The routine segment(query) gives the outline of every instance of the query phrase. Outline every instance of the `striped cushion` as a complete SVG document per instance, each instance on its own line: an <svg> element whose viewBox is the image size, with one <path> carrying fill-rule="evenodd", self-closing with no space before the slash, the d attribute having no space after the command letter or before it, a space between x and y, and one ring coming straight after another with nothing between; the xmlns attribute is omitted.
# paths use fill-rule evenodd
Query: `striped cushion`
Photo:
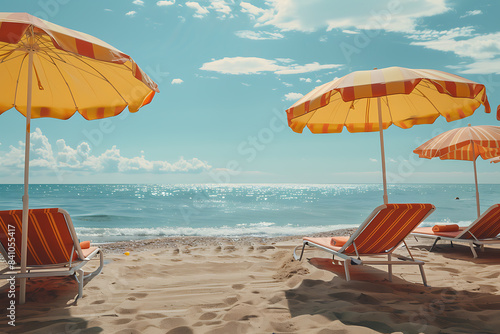
<svg viewBox="0 0 500 334"><path fill-rule="evenodd" d="M28 246L27 265L42 265L68 263L70 259L72 249L74 244L65 218L63 214L59 212L56 207L51 209L35 209L29 210L28 233ZM21 257L22 215L22 210L12 210L8 211L0 211L0 242L7 251L9 225L14 226L15 236L15 260L19 265Z"/></svg>
<svg viewBox="0 0 500 334"><path fill-rule="evenodd" d="M418 226L433 207L431 204L387 204L385 208L379 211L377 214L361 233L354 240L357 250L361 254L374 254L386 252L391 250L402 242L402 240ZM355 253L355 248L351 245L345 249L345 253Z"/></svg>

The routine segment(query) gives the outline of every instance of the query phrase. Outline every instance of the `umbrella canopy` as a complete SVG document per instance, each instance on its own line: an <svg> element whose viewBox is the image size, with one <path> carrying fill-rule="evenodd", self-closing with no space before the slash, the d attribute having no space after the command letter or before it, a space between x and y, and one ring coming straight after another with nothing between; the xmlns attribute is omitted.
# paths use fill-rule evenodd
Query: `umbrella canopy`
<svg viewBox="0 0 500 334"><path fill-rule="evenodd" d="M491 160L490 163L499 163L500 162L500 158L495 158Z"/></svg>
<svg viewBox="0 0 500 334"><path fill-rule="evenodd" d="M159 91L157 86L137 65L132 58L106 43L92 36L56 25L25 13L0 13L0 72L2 76L0 83L0 115L13 107L26 117L26 138L22 232L21 259L21 273L26 273L26 265L29 197L28 192L29 169L30 127L32 118L48 117L62 119L67 119L77 112L88 120L105 118L120 114L128 106L129 112L134 112L151 101L155 93ZM20 279L19 303L25 303L25 279Z"/></svg>
<svg viewBox="0 0 500 334"><path fill-rule="evenodd" d="M455 75L435 70L417 70L398 67L354 72L318 87L303 97L287 110L288 124L293 131L300 133L307 126L312 133L339 133L345 128L350 132L380 132L384 193L384 203L388 203L385 169L385 159L382 130L393 124L401 128L406 129L418 124L431 124L440 116L445 117L448 122L471 116L480 105L485 105L485 111L489 113L490 109L484 85L466 79Z"/></svg>
<svg viewBox="0 0 500 334"><path fill-rule="evenodd" d="M128 106L130 112L135 112L144 105L150 102L155 92L159 91L157 86L137 65L132 58L104 42L92 36L56 25L25 13L0 13L0 72L2 76L0 83L0 114L13 107L26 116L28 107L26 97L31 87L31 118L47 117L68 119L77 111L86 119L98 119L118 115ZM33 71L32 85L28 84L29 70ZM32 65L29 67L29 54L32 54Z"/></svg>
<svg viewBox="0 0 500 334"><path fill-rule="evenodd" d="M439 135L429 140L414 150L413 152L419 155L420 158L424 158L431 159L437 157L443 160L458 160L473 161L476 190L476 201L478 218L480 215L480 208L476 164L476 159L480 156L485 160L500 156L500 127L496 126L473 126L469 126L450 130Z"/></svg>

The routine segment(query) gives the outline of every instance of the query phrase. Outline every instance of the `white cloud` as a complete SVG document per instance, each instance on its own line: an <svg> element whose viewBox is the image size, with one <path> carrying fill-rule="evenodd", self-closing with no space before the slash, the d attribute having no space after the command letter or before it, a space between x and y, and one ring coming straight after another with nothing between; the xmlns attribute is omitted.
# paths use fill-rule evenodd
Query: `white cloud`
<svg viewBox="0 0 500 334"><path fill-rule="evenodd" d="M329 39L325 36L321 36L323 37L320 37L319 41L324 43L325 42L329 41L327 40Z"/></svg>
<svg viewBox="0 0 500 334"><path fill-rule="evenodd" d="M112 10L110 9L106 9L108 8L104 9L104 11L112 12Z"/></svg>
<svg viewBox="0 0 500 334"><path fill-rule="evenodd" d="M320 30L345 29L363 29L368 30L379 29L390 31L407 32L415 29L417 20L446 12L450 9L446 5L446 0L407 0L403 2L390 0L368 1L354 0L340 4L336 1L326 0L307 1L301 0L273 0L265 2L267 8L261 8L246 2L241 2L242 12L246 13L256 21L255 26L272 25L283 31L294 31L312 32Z"/></svg>
<svg viewBox="0 0 500 334"><path fill-rule="evenodd" d="M460 16L460 18L464 18L470 16L474 16L479 15L484 13L480 10L473 10L471 11L467 11L465 15Z"/></svg>
<svg viewBox="0 0 500 334"><path fill-rule="evenodd" d="M275 33L263 31L259 31L259 32L247 30L243 30L241 31L237 31L236 30L235 35L241 38L251 39L254 40L272 40L281 39L285 36L279 33Z"/></svg>
<svg viewBox="0 0 500 334"><path fill-rule="evenodd" d="M183 80L179 78L176 78L172 80L171 83L172 84L182 84L184 81Z"/></svg>
<svg viewBox="0 0 500 334"><path fill-rule="evenodd" d="M312 82L312 79L308 78L301 78L298 80L308 83Z"/></svg>
<svg viewBox="0 0 500 334"><path fill-rule="evenodd" d="M420 45L432 49L442 51L452 52L461 57L470 57L476 59L490 59L500 55L500 32L494 33L474 36L468 39L452 37L450 38L446 36L427 41L417 42L410 43L416 45Z"/></svg>
<svg viewBox="0 0 500 334"><path fill-rule="evenodd" d="M455 69L458 69L461 73L470 74L500 74L500 58L489 60L482 60L476 61L472 63L455 66Z"/></svg>
<svg viewBox="0 0 500 334"><path fill-rule="evenodd" d="M312 72L321 70L326 69L339 68L343 66L339 64L326 64L322 65L316 62L308 64L304 65L298 65L294 64L275 72L277 74L298 74Z"/></svg>
<svg viewBox="0 0 500 334"><path fill-rule="evenodd" d="M372 162L377 162L377 159L371 158L368 159Z"/></svg>
<svg viewBox="0 0 500 334"><path fill-rule="evenodd" d="M124 15L132 17L136 15L135 14L138 12L134 11L130 11L128 12Z"/></svg>
<svg viewBox="0 0 500 334"><path fill-rule="evenodd" d="M285 94L285 100L290 101L296 101L303 97L303 94L299 93L292 92Z"/></svg>
<svg viewBox="0 0 500 334"><path fill-rule="evenodd" d="M210 8L215 10L216 12L220 13L224 17L231 14L232 10L224 0L211 0L211 4Z"/></svg>
<svg viewBox="0 0 500 334"><path fill-rule="evenodd" d="M326 64L322 65L316 62L304 65L292 64L293 60L287 59L280 59L272 60L255 57L225 57L225 58L204 63L200 69L208 71L213 71L226 74L259 74L265 72L272 72L276 74L297 74L334 68L338 68L342 66L338 64Z"/></svg>
<svg viewBox="0 0 500 334"><path fill-rule="evenodd" d="M158 1L157 0L156 5L161 7L162 6L170 6L174 4L175 4L175 0L170 1L162 0L163 1Z"/></svg>
<svg viewBox="0 0 500 334"><path fill-rule="evenodd" d="M136 5L144 6L144 1L140 0L134 0L132 3Z"/></svg>
<svg viewBox="0 0 500 334"><path fill-rule="evenodd" d="M352 35L356 34L360 34L360 32L346 29L343 29L342 32L346 34L350 34Z"/></svg>
<svg viewBox="0 0 500 334"><path fill-rule="evenodd" d="M319 79L318 79L314 82L319 83L323 82Z"/></svg>
<svg viewBox="0 0 500 334"><path fill-rule="evenodd" d="M252 17L254 19L258 19L256 18L260 16L259 20L264 20L272 18L273 13L273 9L263 9L246 2L241 2L240 4L241 8L241 12L246 13Z"/></svg>
<svg viewBox="0 0 500 334"><path fill-rule="evenodd" d="M209 11L206 7L202 7L198 2L185 2L186 6L195 10L195 14L192 16L198 18L202 18L208 14L209 12Z"/></svg>
<svg viewBox="0 0 500 334"><path fill-rule="evenodd" d="M287 87L291 87L294 85L286 82L282 82L284 86L285 85Z"/></svg>
<svg viewBox="0 0 500 334"><path fill-rule="evenodd" d="M43 135L40 129L37 127L31 135L31 142L30 153L31 155L30 166L33 170L50 170L62 173L69 170L101 173L196 173L211 169L209 164L196 158L187 160L181 157L177 162L157 161L147 160L142 151L140 156L130 158L123 156L118 148L114 146L100 155L92 155L91 148L88 143L84 142L80 143L75 149L66 144L65 139L60 139L56 141L56 150L54 150L47 137ZM17 173L23 170L24 162L24 142L19 142L17 147L11 145L8 152L1 152L0 161L0 170Z"/></svg>

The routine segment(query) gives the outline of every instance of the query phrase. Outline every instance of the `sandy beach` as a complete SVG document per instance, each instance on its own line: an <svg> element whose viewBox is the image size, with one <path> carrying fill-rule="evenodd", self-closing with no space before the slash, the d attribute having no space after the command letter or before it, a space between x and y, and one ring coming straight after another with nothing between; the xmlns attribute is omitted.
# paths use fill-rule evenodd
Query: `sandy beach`
<svg viewBox="0 0 500 334"><path fill-rule="evenodd" d="M83 298L74 303L77 287L72 278L33 279L29 281L27 303L16 308L16 327L7 326L4 318L0 328L2 332L19 333L286 333L497 333L500 326L500 248L488 248L474 260L469 249L458 245L453 248L444 243L433 253L428 252L431 243L422 240L417 244L413 238L408 238L413 256L424 261L429 287L423 287L417 266L395 266L393 282L388 282L386 267L353 266L351 272L352 280L346 283L342 265L332 263L328 254L317 250L308 250L302 262L292 261L292 249L301 242L301 237L287 237L270 239L250 238L237 239L192 237L112 243L104 245L106 263L102 274L85 283ZM5 311L7 303L7 285L2 282L0 293L0 305Z"/></svg>

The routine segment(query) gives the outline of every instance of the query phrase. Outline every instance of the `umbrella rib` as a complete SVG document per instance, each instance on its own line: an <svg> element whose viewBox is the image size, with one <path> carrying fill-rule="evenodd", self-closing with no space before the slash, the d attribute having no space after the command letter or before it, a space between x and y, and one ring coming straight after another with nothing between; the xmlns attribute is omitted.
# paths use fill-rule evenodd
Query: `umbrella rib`
<svg viewBox="0 0 500 334"><path fill-rule="evenodd" d="M75 67L84 72L106 82L111 86L124 102L128 105L128 103L115 86L99 71L94 67L88 63L83 60L81 56L78 56L71 53L65 53L65 55L70 56L84 64L94 70L90 71L81 67L77 67L77 66L66 61L59 56L57 52L53 52L58 58L52 56L46 51L50 50L44 50L45 55L50 59L53 64L57 67L56 60L64 63L69 66ZM51 48L50 51L54 51ZM67 83L65 79L63 80ZM76 101L75 104L76 107Z"/></svg>
<svg viewBox="0 0 500 334"><path fill-rule="evenodd" d="M47 53L47 55L51 60L59 73L61 77L65 83L67 87L76 110L78 110L78 106L75 100L75 98L69 84L63 74L59 67L60 66L57 66L52 58Z"/></svg>
<svg viewBox="0 0 500 334"><path fill-rule="evenodd" d="M128 105L128 104L127 100L126 100L115 86L98 70L90 64L88 63L80 56L76 57L78 56L71 54L74 58L78 60L92 69L97 73L100 74L96 77L100 77L99 76L112 87L121 99Z"/></svg>
<svg viewBox="0 0 500 334"><path fill-rule="evenodd" d="M413 89L415 90L421 94L423 98L425 98L432 106L436 111L438 113L442 116L443 116L439 110L434 104L431 100L431 99L428 98L425 93L416 87Z"/></svg>
<svg viewBox="0 0 500 334"><path fill-rule="evenodd" d="M13 106L15 107L16 103L18 90L19 84L19 80L21 75L21 71L24 63L28 54L26 53L23 58L21 65L19 68L19 71L16 82L16 86L14 96Z"/></svg>

